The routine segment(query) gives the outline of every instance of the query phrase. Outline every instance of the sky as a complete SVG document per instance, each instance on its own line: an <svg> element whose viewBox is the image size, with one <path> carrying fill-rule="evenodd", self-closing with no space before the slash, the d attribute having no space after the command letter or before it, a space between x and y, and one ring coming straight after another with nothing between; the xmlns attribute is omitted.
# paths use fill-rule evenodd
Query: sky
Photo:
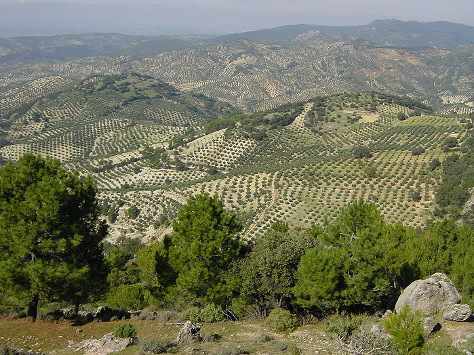
<svg viewBox="0 0 474 355"><path fill-rule="evenodd" d="M474 25L474 0L240 0L0 0L0 37L23 35L45 35L71 33L102 32L117 32L131 34L219 34L245 31L291 24L345 25L366 24L376 19L396 18L404 20L437 21L449 21Z"/></svg>

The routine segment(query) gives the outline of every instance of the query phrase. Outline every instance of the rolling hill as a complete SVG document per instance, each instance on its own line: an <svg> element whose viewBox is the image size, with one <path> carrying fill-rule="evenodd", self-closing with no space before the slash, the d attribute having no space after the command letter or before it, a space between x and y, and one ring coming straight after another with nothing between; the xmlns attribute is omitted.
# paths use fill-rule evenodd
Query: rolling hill
<svg viewBox="0 0 474 355"><path fill-rule="evenodd" d="M97 75L72 83L69 88L43 98L5 118L0 156L4 159L16 159L24 153L42 154L59 159L69 168L94 177L98 184L103 212L111 224L111 238L132 237L148 240L160 237L169 230L169 223L179 207L192 195L201 192L220 195L227 207L239 213L246 224L245 238L256 238L277 220L287 221L295 228L306 227L334 216L338 208L355 199L366 199L378 204L388 221L404 222L417 227L425 225L434 207L434 193L439 182L439 172L429 170L430 161L443 160L447 153L443 148L445 140L454 136L461 140L466 129L465 121L458 118L441 117L425 105L412 99L371 92L322 96L256 113L242 113L227 105L201 95L184 93L169 85L145 75L130 73L118 75ZM354 152L367 150L368 154L359 156Z"/></svg>
<svg viewBox="0 0 474 355"><path fill-rule="evenodd" d="M450 24L406 24L395 21L379 21L370 25L349 29L296 26L209 39L174 41L170 38L158 38L101 34L1 40L0 64L0 157L3 161L16 159L27 152L58 158L70 169L95 178L99 187L103 214L111 224L111 238L132 237L143 239L158 238L169 230L169 223L179 207L191 196L200 192L218 194L229 208L239 213L246 225L245 238L257 238L276 220L288 221L293 228L301 228L334 216L337 209L355 199L365 199L376 203L389 221L404 222L416 227L423 227L432 215L435 192L440 181L440 170L430 170L431 163L444 160L450 150L444 146L448 139L462 141L474 108L474 45L468 45L470 28ZM441 41L455 35L459 40L453 48L439 49L441 42L421 48L414 42L406 42L416 33L433 32L430 26L438 26ZM377 44L379 34L387 42ZM425 33L419 41L429 43Z"/></svg>

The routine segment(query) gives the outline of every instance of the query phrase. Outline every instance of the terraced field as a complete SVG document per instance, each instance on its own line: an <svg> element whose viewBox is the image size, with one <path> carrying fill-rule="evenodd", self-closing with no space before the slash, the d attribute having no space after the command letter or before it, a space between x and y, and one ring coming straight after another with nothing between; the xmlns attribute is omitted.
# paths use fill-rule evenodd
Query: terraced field
<svg viewBox="0 0 474 355"><path fill-rule="evenodd" d="M410 99L375 93L343 94L316 97L305 101L251 114L240 113L228 105L197 94L184 93L149 76L130 73L117 75L93 75L84 80L74 81L60 91L18 106L3 116L0 158L14 160L27 152L58 158L70 169L96 178L104 213L111 225L111 238L128 237L150 239L159 238L170 231L169 223L178 209L190 196L202 192L219 195L228 207L240 215L246 227L242 235L249 239L258 237L275 221L287 221L293 228L304 228L333 217L339 208L355 199L369 200L378 205L388 221L408 223L416 227L423 227L432 215L434 194L439 180L439 171L428 169L433 160L443 160L449 152L443 146L447 138L456 137L462 142L467 120L434 114L424 105ZM355 157L353 150L364 146L370 153L367 157ZM50 85L55 89L59 80Z"/></svg>

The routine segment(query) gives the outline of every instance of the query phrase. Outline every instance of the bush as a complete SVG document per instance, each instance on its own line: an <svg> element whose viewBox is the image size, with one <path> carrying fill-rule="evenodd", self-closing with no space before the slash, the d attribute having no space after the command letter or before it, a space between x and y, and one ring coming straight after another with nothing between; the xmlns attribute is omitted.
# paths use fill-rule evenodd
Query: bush
<svg viewBox="0 0 474 355"><path fill-rule="evenodd" d="M365 173L368 178L376 178L378 176L378 172L375 166L369 165L371 166L367 166L365 170Z"/></svg>
<svg viewBox="0 0 474 355"><path fill-rule="evenodd" d="M330 334L334 336L338 339L344 342L347 342L355 331L360 327L367 318L368 317L356 315L343 316L339 315L335 315L328 318L326 322L326 331Z"/></svg>
<svg viewBox="0 0 474 355"><path fill-rule="evenodd" d="M119 338L132 338L136 337L137 333L136 327L129 323L127 324L123 324L114 328L113 333L113 335Z"/></svg>
<svg viewBox="0 0 474 355"><path fill-rule="evenodd" d="M429 169L432 171L436 170L437 168L441 166L441 163L439 159L436 158L432 160L431 161L429 165Z"/></svg>
<svg viewBox="0 0 474 355"><path fill-rule="evenodd" d="M133 207L128 208L126 212L128 218L132 219L136 219L139 215L140 214L140 210L135 206L131 206Z"/></svg>
<svg viewBox="0 0 474 355"><path fill-rule="evenodd" d="M424 333L422 317L418 312L412 312L410 308L406 306L397 314L390 315L384 322L384 326L387 332L392 336L392 340L399 354L404 355L419 353L424 344Z"/></svg>
<svg viewBox="0 0 474 355"><path fill-rule="evenodd" d="M420 191L412 190L409 192L409 196L412 201L416 202L420 202L422 198Z"/></svg>
<svg viewBox="0 0 474 355"><path fill-rule="evenodd" d="M240 279L240 292L242 299L257 310L261 317L267 316L269 310L275 307L287 306L291 302L292 294L292 289L295 284L295 276L298 265L301 258L307 249L315 246L315 239L308 233L292 233L286 224L279 223L275 223L262 237L258 239L250 254L243 261L239 269Z"/></svg>
<svg viewBox="0 0 474 355"><path fill-rule="evenodd" d="M367 158L371 158L372 156L372 154L368 148L364 146L357 146L359 147L354 147L352 151L353 156L357 159Z"/></svg>
<svg viewBox="0 0 474 355"><path fill-rule="evenodd" d="M158 341L153 340L151 341L145 341L142 346L142 351L146 353L159 354L167 352L167 346L162 343Z"/></svg>
<svg viewBox="0 0 474 355"><path fill-rule="evenodd" d="M221 307L217 306L213 304L209 304L201 309L197 307L191 307L186 310L183 315L184 318L195 323L205 322L203 323L213 323L217 322L224 321L226 318Z"/></svg>
<svg viewBox="0 0 474 355"><path fill-rule="evenodd" d="M200 310L199 315L201 323L202 322L209 323L213 323L217 322L224 321L226 318L221 307L217 306L213 304L209 304L204 307L204 308Z"/></svg>
<svg viewBox="0 0 474 355"><path fill-rule="evenodd" d="M140 310L144 308L150 304L154 300L151 294L143 285L137 284L132 285L122 285L115 288L111 290L107 296L107 302L110 306L122 309L131 310Z"/></svg>
<svg viewBox="0 0 474 355"><path fill-rule="evenodd" d="M448 137L444 143L444 148L449 149L454 148L458 146L458 139L454 137Z"/></svg>
<svg viewBox="0 0 474 355"><path fill-rule="evenodd" d="M405 287L418 276L416 268L407 260L409 241L416 239L416 233L412 230L401 226L386 224L376 206L365 202L360 201L351 204L343 210L335 221L324 228L314 231L319 247L308 249L298 265L297 282L293 290L296 303L306 309L323 313L334 313L346 310L350 312L372 312L386 309L394 305L399 295L401 287Z"/></svg>
<svg viewBox="0 0 474 355"><path fill-rule="evenodd" d="M197 307L193 307L190 307L187 309L182 313L182 317L186 320L188 320L194 323L198 323L201 321L200 318L200 309Z"/></svg>
<svg viewBox="0 0 474 355"><path fill-rule="evenodd" d="M425 149L423 147L419 146L416 147L411 150L412 155L417 156L421 155L425 153Z"/></svg>
<svg viewBox="0 0 474 355"><path fill-rule="evenodd" d="M400 112L397 114L397 118L401 121L403 121L409 118L408 114L407 114L403 112Z"/></svg>
<svg viewBox="0 0 474 355"><path fill-rule="evenodd" d="M279 308L274 308L270 313L266 320L266 322L271 329L278 332L283 332L292 331L296 329L298 325L298 321L295 315L294 315L287 310Z"/></svg>

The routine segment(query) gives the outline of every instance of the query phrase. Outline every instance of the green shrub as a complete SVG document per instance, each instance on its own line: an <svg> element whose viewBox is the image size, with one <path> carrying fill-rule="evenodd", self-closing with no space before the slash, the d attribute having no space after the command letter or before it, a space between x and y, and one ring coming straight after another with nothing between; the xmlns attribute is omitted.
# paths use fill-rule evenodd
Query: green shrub
<svg viewBox="0 0 474 355"><path fill-rule="evenodd" d="M160 342L161 341L152 340L150 341L145 341L142 346L142 351L146 353L159 354L167 352L167 346Z"/></svg>
<svg viewBox="0 0 474 355"><path fill-rule="evenodd" d="M412 190L409 192L409 196L412 201L416 202L420 202L422 198L421 192L416 190Z"/></svg>
<svg viewBox="0 0 474 355"><path fill-rule="evenodd" d="M136 337L137 333L136 327L129 323L125 324L123 324L114 328L113 333L114 336L121 338L132 338Z"/></svg>
<svg viewBox="0 0 474 355"><path fill-rule="evenodd" d="M133 207L128 208L126 212L128 218L132 219L136 219L139 215L140 214L140 210L135 206L131 206Z"/></svg>
<svg viewBox="0 0 474 355"><path fill-rule="evenodd" d="M202 309L201 309L199 313L201 322L209 323L213 323L217 322L224 321L226 318L222 310L222 308L213 304L208 304Z"/></svg>
<svg viewBox="0 0 474 355"><path fill-rule="evenodd" d="M192 307L188 308L183 314L183 317L187 320L197 323L201 322L208 323L213 323L223 321L226 319L221 307L217 306L213 304L207 304L204 308Z"/></svg>
<svg viewBox="0 0 474 355"><path fill-rule="evenodd" d="M345 316L337 315L333 315L326 320L326 331L330 334L334 336L344 342L347 342L355 331L358 330L363 323L368 318L365 316L353 315Z"/></svg>
<svg viewBox="0 0 474 355"><path fill-rule="evenodd" d="M323 229L315 228L313 232L319 247L308 249L301 259L296 273L297 281L293 291L295 303L306 309L318 311L322 313L335 313L346 310L352 312L372 312L385 309L394 305L399 295L400 287L405 287L416 278L418 270L407 261L408 242L416 238L416 233L411 229L400 226L387 224L375 205L362 201L356 201L340 211L338 218Z"/></svg>
<svg viewBox="0 0 474 355"><path fill-rule="evenodd" d="M353 148L352 152L353 156L357 159L370 158L372 157L372 154L369 148L364 146L357 146Z"/></svg>
<svg viewBox="0 0 474 355"><path fill-rule="evenodd" d="M200 309L197 307L196 307L193 306L188 308L182 312L182 317L186 320L188 320L194 323L198 323L201 321L200 318Z"/></svg>
<svg viewBox="0 0 474 355"><path fill-rule="evenodd" d="M109 293L107 296L107 303L111 306L117 308L129 310L140 310L144 308L150 304L154 300L151 294L143 285L137 284L132 285L122 285L109 291Z"/></svg>
<svg viewBox="0 0 474 355"><path fill-rule="evenodd" d="M432 171L436 170L437 168L441 166L441 163L439 159L436 158L432 160L431 161L429 164L429 169Z"/></svg>
<svg viewBox="0 0 474 355"><path fill-rule="evenodd" d="M278 332L283 332L292 331L297 328L298 322L297 317L291 313L287 310L279 308L274 308L271 312L267 318L266 322L271 329Z"/></svg>
<svg viewBox="0 0 474 355"><path fill-rule="evenodd" d="M384 322L385 330L392 336L392 340L397 350L400 355L416 354L421 353L421 350L424 344L424 333L422 317L418 312L412 312L410 308L406 305L399 313L390 315Z"/></svg>
<svg viewBox="0 0 474 355"><path fill-rule="evenodd" d="M231 307L231 309L234 315L239 319L251 318L256 315L255 314L255 307L249 303L241 297L232 300Z"/></svg>
<svg viewBox="0 0 474 355"><path fill-rule="evenodd" d="M459 143L457 138L455 137L449 137L445 140L444 145L444 147L447 149L449 149L457 147Z"/></svg>
<svg viewBox="0 0 474 355"><path fill-rule="evenodd" d="M418 156L424 154L426 150L422 147L420 146L418 146L414 148L411 151L412 155L414 156Z"/></svg>
<svg viewBox="0 0 474 355"><path fill-rule="evenodd" d="M240 292L241 298L254 307L258 312L262 316L266 315L271 308L289 304L292 297L292 289L296 283L295 276L299 261L307 249L316 246L314 238L308 233L294 233L290 232L288 226L282 223L274 223L268 231L261 237L257 241L249 255L242 263L239 270L240 278Z"/></svg>

